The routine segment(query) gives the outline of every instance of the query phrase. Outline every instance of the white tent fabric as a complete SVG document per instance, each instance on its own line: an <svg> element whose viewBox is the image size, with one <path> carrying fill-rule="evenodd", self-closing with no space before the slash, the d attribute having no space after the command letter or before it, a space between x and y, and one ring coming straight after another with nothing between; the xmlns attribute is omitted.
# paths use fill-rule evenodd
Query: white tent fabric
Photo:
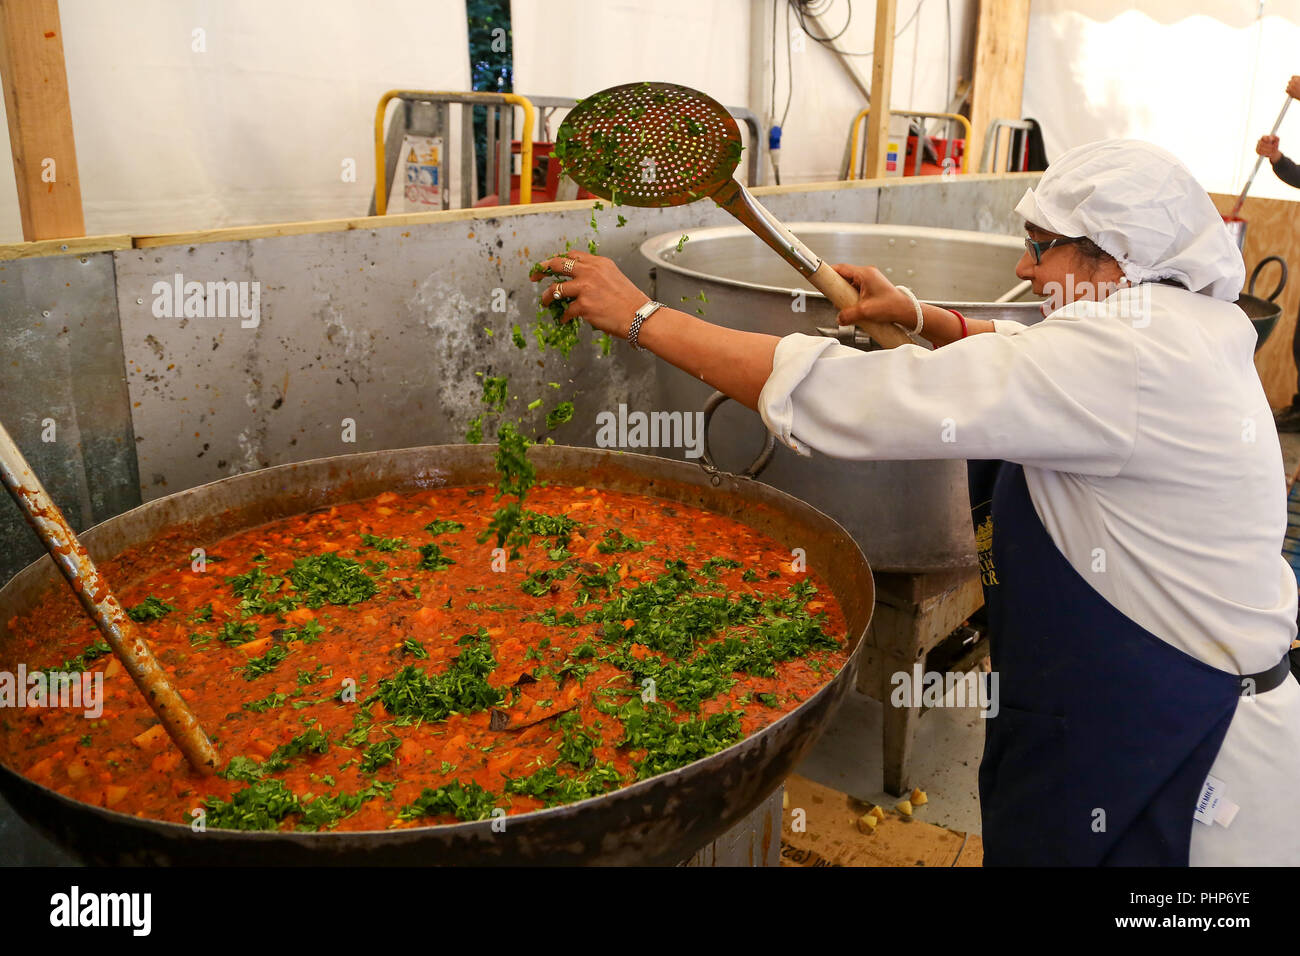
<svg viewBox="0 0 1300 956"><path fill-rule="evenodd" d="M389 88L468 89L468 47L464 0L277 0L273 4L257 0L60 0L60 15L87 234L166 232L246 224L366 215L373 185L373 114L380 95ZM22 240L11 162L0 162L0 242ZM8 153L7 125L0 124L0 149ZM349 162L356 169L354 182L346 178Z"/></svg>
<svg viewBox="0 0 1300 956"><path fill-rule="evenodd" d="M1042 122L1049 162L1076 145L1112 138L1135 138L1157 143L1179 157L1208 191L1235 194L1241 190L1256 159L1254 144L1271 128L1284 101L1287 78L1300 72L1300 0L1090 0L1035 0L1031 6L1023 113ZM1265 165L1251 189L1251 196L1297 199L1297 191L1278 180ZM1300 104L1293 104L1279 132L1283 152L1300 159Z"/></svg>

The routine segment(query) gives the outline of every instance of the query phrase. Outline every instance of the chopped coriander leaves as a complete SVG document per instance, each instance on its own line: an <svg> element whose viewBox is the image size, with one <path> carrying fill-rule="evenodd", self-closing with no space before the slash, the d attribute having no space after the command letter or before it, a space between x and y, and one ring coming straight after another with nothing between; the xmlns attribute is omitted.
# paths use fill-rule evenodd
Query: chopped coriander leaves
<svg viewBox="0 0 1300 956"><path fill-rule="evenodd" d="M256 625L250 622L244 622L226 621L214 637L222 643L233 646L249 642L255 638L257 629ZM196 642L191 638L191 644Z"/></svg>
<svg viewBox="0 0 1300 956"><path fill-rule="evenodd" d="M126 610L127 615L134 621L139 623L159 620L172 611L176 610L175 606L168 604L153 595L149 595L140 603Z"/></svg>
<svg viewBox="0 0 1300 956"><path fill-rule="evenodd" d="M464 530L464 524L453 520L440 519L430 522L425 525L425 530L429 533L435 536L445 534L457 533Z"/></svg>
<svg viewBox="0 0 1300 956"><path fill-rule="evenodd" d="M272 644L264 656L251 658L241 670L245 679L250 681L269 673L279 666L290 655L290 650L285 644Z"/></svg>
<svg viewBox="0 0 1300 956"><path fill-rule="evenodd" d="M438 544L432 543L421 546L418 550L421 556L417 567L422 570L437 571L444 570L457 562L442 553Z"/></svg>
<svg viewBox="0 0 1300 956"><path fill-rule="evenodd" d="M294 595L280 593L287 583L284 577L267 573L260 565L245 574L226 578L236 596L240 598L239 606L243 617L271 613L279 614L297 607L300 602Z"/></svg>
<svg viewBox="0 0 1300 956"><path fill-rule="evenodd" d="M243 709L258 713L263 713L271 709L283 706L288 700L288 695L283 693L273 693L256 701L246 702L242 704Z"/></svg>
<svg viewBox="0 0 1300 956"><path fill-rule="evenodd" d="M78 672L85 671L88 665L92 662L111 653L111 647L102 638L98 638L80 654L66 660L56 669L65 672Z"/></svg>
<svg viewBox="0 0 1300 956"><path fill-rule="evenodd" d="M389 736L388 738L370 745L363 752L359 766L362 772L372 774L376 773L378 769L392 762L401 743L400 739L394 736Z"/></svg>
<svg viewBox="0 0 1300 956"><path fill-rule="evenodd" d="M374 581L356 561L329 552L297 559L287 574L308 608L316 609L326 604L341 605L351 605L373 597L379 589Z"/></svg>
<svg viewBox="0 0 1300 956"><path fill-rule="evenodd" d="M603 554L608 554L631 551L642 551L648 543L653 545L653 542L645 542L639 541L627 535L619 529L611 528L606 531L597 546L597 550Z"/></svg>
<svg viewBox="0 0 1300 956"><path fill-rule="evenodd" d="M611 762L596 763L590 771L577 774L562 774L558 769L558 763L542 767L530 775L507 780L504 788L506 793L532 796L541 800L549 807L574 802L605 793L616 788L623 782L621 776Z"/></svg>
<svg viewBox="0 0 1300 956"><path fill-rule="evenodd" d="M502 691L490 685L486 678L497 666L486 637L470 633L461 637L470 639L444 672L432 675L408 665L394 675L379 682L376 692L367 701L378 699L400 725L418 720L431 721L444 719L452 713L473 713L499 703L503 696Z"/></svg>
<svg viewBox="0 0 1300 956"><path fill-rule="evenodd" d="M572 420L574 413L574 406L572 402L565 401L560 403L546 415L546 422L548 429L552 430Z"/></svg>
<svg viewBox="0 0 1300 956"><path fill-rule="evenodd" d="M414 820L422 817L451 815L462 821L475 821L490 817L499 800L498 796L486 790L476 783L463 784L457 779L437 788L425 788L413 803L403 806L398 815L403 820Z"/></svg>
<svg viewBox="0 0 1300 956"><path fill-rule="evenodd" d="M405 546L405 542L399 538L385 538L366 533L360 535L363 545L378 551L385 552L393 552Z"/></svg>

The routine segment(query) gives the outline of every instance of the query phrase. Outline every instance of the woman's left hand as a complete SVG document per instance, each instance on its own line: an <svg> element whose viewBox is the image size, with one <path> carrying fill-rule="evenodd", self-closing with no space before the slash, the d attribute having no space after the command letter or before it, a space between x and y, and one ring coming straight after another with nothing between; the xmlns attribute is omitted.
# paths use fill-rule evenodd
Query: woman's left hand
<svg viewBox="0 0 1300 956"><path fill-rule="evenodd" d="M598 330L623 339L627 338L632 320L636 311L651 300L624 275L611 259L586 252L572 251L541 262L542 270L530 272L530 280L535 282L550 276L556 280L542 293L541 303L548 307L557 297L568 301L563 317L565 322L578 318L585 320Z"/></svg>
<svg viewBox="0 0 1300 956"><path fill-rule="evenodd" d="M841 263L833 265L834 270L853 285L859 295L859 303L839 311L837 324L848 325L863 322L886 323L899 322L906 323L909 327L914 324L914 308L910 299L901 291L876 267L862 267Z"/></svg>

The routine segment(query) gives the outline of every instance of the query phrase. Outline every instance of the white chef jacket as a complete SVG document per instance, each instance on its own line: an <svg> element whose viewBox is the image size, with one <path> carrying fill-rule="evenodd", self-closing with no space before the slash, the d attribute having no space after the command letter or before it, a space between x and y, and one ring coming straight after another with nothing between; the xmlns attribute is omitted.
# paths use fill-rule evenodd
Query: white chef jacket
<svg viewBox="0 0 1300 956"><path fill-rule="evenodd" d="M1051 538L1075 570L1121 613L1159 638L1215 668L1241 675L1263 671L1275 665L1296 636L1297 580L1280 553L1287 524L1286 489L1280 448L1268 403L1253 364L1254 329L1240 308L1227 302L1162 284L1123 289L1103 303L1078 301L1032 326L997 321L997 334L976 335L933 351L917 346L865 353L826 338L796 334L782 338L759 402L760 415L777 439L805 454L810 449L847 460L1000 459L1021 463L1034 508ZM1226 798L1241 808L1230 826L1193 824L1189 861L1194 865L1300 865L1300 684L1289 677L1280 688L1239 703L1210 774L1224 783Z"/></svg>

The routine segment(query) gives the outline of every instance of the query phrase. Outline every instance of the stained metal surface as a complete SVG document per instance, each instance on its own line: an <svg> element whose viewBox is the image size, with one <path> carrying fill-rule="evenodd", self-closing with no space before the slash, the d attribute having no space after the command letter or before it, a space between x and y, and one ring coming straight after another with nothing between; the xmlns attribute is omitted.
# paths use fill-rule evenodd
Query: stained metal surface
<svg viewBox="0 0 1300 956"><path fill-rule="evenodd" d="M921 189L892 186L881 189L879 216L876 221L882 223L903 223L920 226L966 230L1002 236L1024 236L1024 220L1013 211L1027 189L1037 185L1040 173L996 177L980 176L927 177L935 181L926 183ZM1008 282L1000 292L1014 284L1014 274L1007 273Z"/></svg>
<svg viewBox="0 0 1300 956"><path fill-rule="evenodd" d="M817 456L807 460L781 445L760 479L797 496L837 519L855 538L875 570L911 572L971 566L975 560L964 461L852 462ZM672 234L650 238L642 246L642 254L656 267L656 299L725 326L779 335L797 332L816 334L819 327L836 325L834 308L741 227L698 230L678 254ZM1041 314L1033 303L966 307L965 302L994 299L1014 283L1014 267L1024 250L1023 239L924 227L796 222L791 229L827 261L877 265L895 282L910 286L921 299L957 304L976 317ZM717 411L709 441L720 466L732 472L743 469L763 445L766 429L757 415L730 402ZM661 363L657 369L657 407L684 411L702 409L712 389L680 370Z"/></svg>
<svg viewBox="0 0 1300 956"><path fill-rule="evenodd" d="M463 440L465 424L478 413L481 388L476 372L509 376L511 382L542 389L551 380L579 393L579 416L551 434L561 443L594 445L599 411L652 406L655 358L616 344L608 357L584 345L564 364L554 352L540 359L534 344L522 351L510 345L509 330L516 321L526 327L536 313L538 287L527 279L531 262L591 238L589 205L573 209L412 226L133 250L116 253L121 322L139 466L139 496L144 500L254 469L314 457ZM733 220L710 202L680 207L627 211L627 226L617 229L613 209L598 213L600 253L612 257L635 284L649 289L649 265L636 249L648 236L670 230L677 236ZM177 273L195 281L260 282L260 324L245 330L237 318L161 318L153 316L154 283L173 282ZM766 195L763 203L783 217L874 219L878 189L854 188ZM343 419L356 422L355 443L343 441ZM527 426L543 432L542 411L525 418Z"/></svg>
<svg viewBox="0 0 1300 956"><path fill-rule="evenodd" d="M0 791L23 817L90 862L118 863L329 864L671 864L685 859L749 814L774 791L818 735L842 696L855 682L862 641L875 599L870 569L853 539L823 513L762 483L731 477L711 477L694 465L635 455L556 446L532 449L539 479L646 494L701 507L741 521L787 546L804 548L810 568L830 587L845 615L852 654L843 667L814 695L774 723L726 750L680 769L580 803L507 817L505 832L492 832L492 821L388 831L318 833L210 831L195 834L184 824L146 820L69 800L0 765ZM345 456L287 465L239 476L156 500L91 529L82 537L92 556L125 584L160 564L189 555L189 549L268 521L388 490L410 490L493 481L493 446L443 446ZM48 601L69 600L48 557L23 570L0 593L0 655L9 636L6 621ZM151 549L148 568L135 563L131 552L147 544Z"/></svg>
<svg viewBox="0 0 1300 956"><path fill-rule="evenodd" d="M422 228L343 232L122 252L118 259L118 281L143 500L228 476L295 460L395 447L464 441L464 428L480 408L481 382L476 373L506 375L532 399L550 380L582 395L582 407L608 408L648 392L648 360L623 348L603 357L593 345L583 345L565 362L558 354L516 349L509 340L515 322L527 327L535 314L538 289L526 277L533 258L563 248L566 239L585 242L589 209L563 214L449 223ZM160 318L152 315L153 285L179 274L193 281L241 281L259 284L261 314L257 328L244 328L239 318ZM571 423L553 432L558 441L580 443L596 433L593 419ZM525 416L525 429L544 433L544 409Z"/></svg>
<svg viewBox="0 0 1300 956"><path fill-rule="evenodd" d="M6 370L0 377L0 417L74 529L81 530L139 503L133 433L115 291L111 252L0 261L0 335L4 343ZM0 581L5 580L44 551L14 503L4 496L0 500Z"/></svg>
<svg viewBox="0 0 1300 956"><path fill-rule="evenodd" d="M681 865L693 867L780 867L780 857L785 788L781 785L753 811L727 831L698 851Z"/></svg>

